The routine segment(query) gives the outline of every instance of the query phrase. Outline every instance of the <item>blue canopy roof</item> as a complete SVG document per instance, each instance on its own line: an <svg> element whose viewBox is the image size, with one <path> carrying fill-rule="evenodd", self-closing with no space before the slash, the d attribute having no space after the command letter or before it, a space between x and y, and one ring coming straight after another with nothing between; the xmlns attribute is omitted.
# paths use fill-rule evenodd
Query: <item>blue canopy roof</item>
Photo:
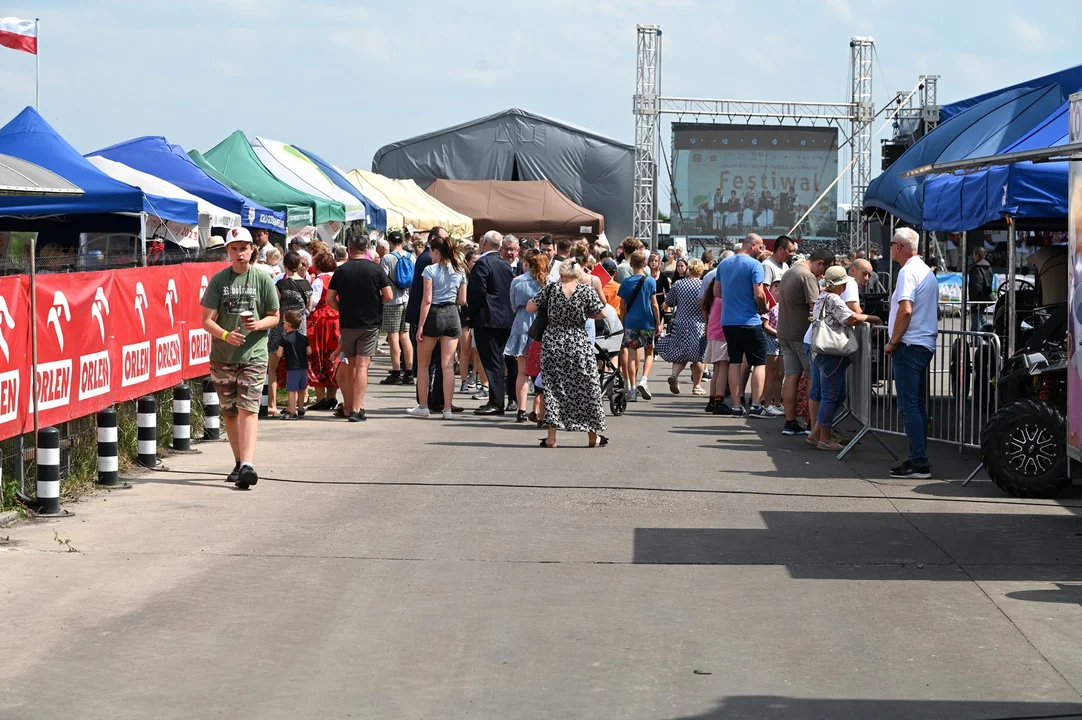
<svg viewBox="0 0 1082 720"><path fill-rule="evenodd" d="M84 190L84 195L75 197L52 197L44 196L0 197L0 215L34 217L75 214L146 213L165 219L189 225L198 225L198 208L195 202L145 194L141 189L115 180L90 163L58 134L33 108L28 107L0 130L0 152L35 163L69 180Z"/></svg>
<svg viewBox="0 0 1082 720"><path fill-rule="evenodd" d="M337 186L362 202L366 209L366 217L370 219L368 224L370 228L385 231L387 227L386 210L373 202L362 193L337 170L331 165L315 154L297 146L292 146L307 157Z"/></svg>
<svg viewBox="0 0 1082 720"><path fill-rule="evenodd" d="M1061 71L979 95L942 106L940 110L941 120L946 120L973 106L982 101L993 97L1005 92L1025 87L1034 88L1052 84L1059 84L1066 98L1074 92L1082 90L1082 64Z"/></svg>
<svg viewBox="0 0 1082 720"><path fill-rule="evenodd" d="M902 178L901 173L924 165L998 154L1029 131L1059 106L1065 99L1059 85L1053 84L1034 89L1022 88L1005 92L978 103L938 126L911 147L892 165L870 183L865 195L864 208L880 208L908 223L920 225L923 220L924 188L926 177Z"/></svg>
<svg viewBox="0 0 1082 720"><path fill-rule="evenodd" d="M972 230L1000 220L1006 215L1021 219L1059 219L1067 217L1068 193L1068 162L1045 163L1025 162L993 167L986 170L963 175L941 175L930 178L925 184L924 229L957 232ZM1067 144L1069 133L1069 102L1065 102L1029 132L1005 149L1005 153L1045 148Z"/></svg>
<svg viewBox="0 0 1082 720"><path fill-rule="evenodd" d="M269 209L228 187L209 175L192 161L179 145L169 144L164 137L144 136L108 147L89 154L104 157L165 180L200 198L239 215L246 227L264 228L280 233L286 233L285 213Z"/></svg>

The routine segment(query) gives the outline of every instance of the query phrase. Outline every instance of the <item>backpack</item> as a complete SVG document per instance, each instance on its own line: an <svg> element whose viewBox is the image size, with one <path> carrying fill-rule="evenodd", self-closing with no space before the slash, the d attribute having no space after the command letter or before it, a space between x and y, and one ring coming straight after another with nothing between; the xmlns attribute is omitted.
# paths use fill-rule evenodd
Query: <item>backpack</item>
<svg viewBox="0 0 1082 720"><path fill-rule="evenodd" d="M415 269L414 261L412 256L408 254L402 254L392 253L397 259L394 281L398 288L404 290L408 290L412 285L414 279Z"/></svg>

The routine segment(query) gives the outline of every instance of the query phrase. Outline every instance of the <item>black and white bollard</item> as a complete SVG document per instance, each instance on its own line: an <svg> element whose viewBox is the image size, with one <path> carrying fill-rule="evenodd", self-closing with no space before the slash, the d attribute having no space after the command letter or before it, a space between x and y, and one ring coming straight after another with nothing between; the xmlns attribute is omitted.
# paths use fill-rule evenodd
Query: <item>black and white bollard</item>
<svg viewBox="0 0 1082 720"><path fill-rule="evenodd" d="M114 408L108 407L99 411L97 415L97 451L98 485L113 487L119 485L118 460L118 431L117 414Z"/></svg>
<svg viewBox="0 0 1082 720"><path fill-rule="evenodd" d="M152 396L146 396L138 399L137 410L137 451L139 464L148 468L154 468L157 464L157 434L156 399Z"/></svg>
<svg viewBox="0 0 1082 720"><path fill-rule="evenodd" d="M264 418L268 417L269 413L269 383L265 381L260 402L259 417Z"/></svg>
<svg viewBox="0 0 1082 720"><path fill-rule="evenodd" d="M37 495L37 511L43 515L54 515L60 513L60 433L56 427L45 427L38 430L36 451L37 475L36 491Z"/></svg>
<svg viewBox="0 0 1082 720"><path fill-rule="evenodd" d="M191 390L187 385L182 383L173 389L173 449L179 451L186 451L191 449Z"/></svg>
<svg viewBox="0 0 1082 720"><path fill-rule="evenodd" d="M204 440L220 440L220 403L213 381L208 378L203 381L202 387L204 415Z"/></svg>

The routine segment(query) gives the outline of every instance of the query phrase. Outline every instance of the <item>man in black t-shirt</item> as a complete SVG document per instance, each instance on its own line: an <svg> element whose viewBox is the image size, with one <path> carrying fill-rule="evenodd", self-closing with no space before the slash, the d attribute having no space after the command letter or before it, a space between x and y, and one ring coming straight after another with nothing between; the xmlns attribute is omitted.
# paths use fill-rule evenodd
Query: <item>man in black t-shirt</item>
<svg viewBox="0 0 1082 720"><path fill-rule="evenodd" d="M368 369L378 346L379 330L382 323L383 304L392 300L393 292L390 279L381 266L364 258L370 243L368 235L358 234L351 237L348 245L350 260L337 269L330 282L327 298L328 305L340 313L342 358L349 364L349 388L343 388L344 413L350 422L365 421L364 399L368 382Z"/></svg>

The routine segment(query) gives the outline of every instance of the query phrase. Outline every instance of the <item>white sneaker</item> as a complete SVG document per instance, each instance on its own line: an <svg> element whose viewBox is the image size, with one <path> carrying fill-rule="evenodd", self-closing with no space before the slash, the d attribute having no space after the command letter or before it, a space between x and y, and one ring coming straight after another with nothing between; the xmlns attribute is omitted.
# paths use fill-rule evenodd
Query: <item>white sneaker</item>
<svg viewBox="0 0 1082 720"><path fill-rule="evenodd" d="M784 417L784 410L773 405L765 407L766 416L774 418L779 417Z"/></svg>
<svg viewBox="0 0 1082 720"><path fill-rule="evenodd" d="M644 399L648 401L652 399L652 394L649 389L648 384L648 380L644 378L644 379L639 382L636 388L638 394Z"/></svg>
<svg viewBox="0 0 1082 720"><path fill-rule="evenodd" d="M638 402L638 394L637 390L633 388L628 392L627 399L628 402Z"/></svg>
<svg viewBox="0 0 1082 720"><path fill-rule="evenodd" d="M430 416L430 411L426 406L418 405L406 411L410 415L415 417L419 417L426 418Z"/></svg>
<svg viewBox="0 0 1082 720"><path fill-rule="evenodd" d="M442 416L443 420L454 420L453 410L447 409L442 411Z"/></svg>

